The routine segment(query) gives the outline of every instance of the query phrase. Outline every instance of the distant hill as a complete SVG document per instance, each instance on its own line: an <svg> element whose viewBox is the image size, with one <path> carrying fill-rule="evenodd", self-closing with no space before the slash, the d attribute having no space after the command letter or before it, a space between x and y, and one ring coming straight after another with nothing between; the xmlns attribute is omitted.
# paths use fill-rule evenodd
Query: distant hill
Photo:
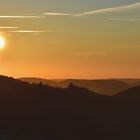
<svg viewBox="0 0 140 140"><path fill-rule="evenodd" d="M106 79L108 80L66 80L61 82L62 87L66 87L67 86L71 83L73 83L78 86L87 88L88 89L92 91L94 91L99 93L103 95L114 95L121 91L130 87L129 85L123 82L115 80L110 80Z"/></svg>
<svg viewBox="0 0 140 140"><path fill-rule="evenodd" d="M68 87L69 84L72 83L75 85L89 89L89 90L97 92L103 95L114 95L121 91L130 87L131 87L128 83L118 80L109 79L105 80L79 80L75 79L61 80L49 80L37 78L20 78L19 80L25 81L31 83L37 83L41 82L50 86L55 87L61 87L65 88Z"/></svg>
<svg viewBox="0 0 140 140"><path fill-rule="evenodd" d="M118 80L126 83L133 87L136 86L140 85L140 79L116 79Z"/></svg>
<svg viewBox="0 0 140 140"><path fill-rule="evenodd" d="M43 78L29 77L26 77L22 78L18 78L18 80L27 82L31 84L39 84L41 82L43 84L49 85L54 87L58 87L58 82L54 80L42 79Z"/></svg>

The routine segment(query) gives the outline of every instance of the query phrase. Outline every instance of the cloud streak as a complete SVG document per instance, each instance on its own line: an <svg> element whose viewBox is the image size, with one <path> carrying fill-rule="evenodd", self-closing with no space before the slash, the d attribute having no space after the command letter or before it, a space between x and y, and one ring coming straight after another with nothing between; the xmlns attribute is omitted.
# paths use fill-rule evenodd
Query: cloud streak
<svg viewBox="0 0 140 140"><path fill-rule="evenodd" d="M0 15L0 19L34 19L47 18L44 16L27 16L23 15L15 16L4 15Z"/></svg>
<svg viewBox="0 0 140 140"><path fill-rule="evenodd" d="M0 29L18 29L19 27L6 26L0 26Z"/></svg>
<svg viewBox="0 0 140 140"><path fill-rule="evenodd" d="M114 21L140 21L140 19L136 18L109 18L109 20Z"/></svg>
<svg viewBox="0 0 140 140"><path fill-rule="evenodd" d="M108 53L104 51L96 51L98 52L94 51L96 52L78 52L75 54L80 55L106 55Z"/></svg>
<svg viewBox="0 0 140 140"><path fill-rule="evenodd" d="M0 19L36 19L47 18L47 16L67 16L78 17L82 16L80 17L84 16L93 15L105 13L116 12L124 11L125 10L134 9L140 7L140 2L136 2L136 3L129 4L120 6L110 7L98 9L93 10L89 11L87 11L79 13L69 13L53 12L45 12L40 15L0 15Z"/></svg>
<svg viewBox="0 0 140 140"><path fill-rule="evenodd" d="M59 13L51 12L45 12L44 15L49 16L70 16L77 17L84 16L93 15L105 13L116 12L124 11L125 10L134 9L138 7L140 7L140 2L137 2L135 3L124 5L112 7L103 8L99 9L97 9L90 11L83 12L79 13L71 13L73 14L67 13L60 13L58 12Z"/></svg>
<svg viewBox="0 0 140 140"><path fill-rule="evenodd" d="M62 13L55 13L51 12L47 12L43 14L46 14L44 15L51 16L72 16L74 14Z"/></svg>
<svg viewBox="0 0 140 140"><path fill-rule="evenodd" d="M74 14L74 16L79 16L94 15L103 13L118 12L126 10L133 9L134 9L138 7L140 7L140 2L136 2L138 3L135 3L127 5L113 7L98 9L94 10L85 12L77 13L79 14Z"/></svg>
<svg viewBox="0 0 140 140"><path fill-rule="evenodd" d="M8 32L15 33L41 33L45 31L41 31L29 30L18 30L16 31L10 31Z"/></svg>
<svg viewBox="0 0 140 140"><path fill-rule="evenodd" d="M51 30L53 31L49 30L51 31L47 30L49 31L41 30L17 30L13 31L9 31L7 32L14 33L50 33L61 32L65 32L63 31L59 31Z"/></svg>

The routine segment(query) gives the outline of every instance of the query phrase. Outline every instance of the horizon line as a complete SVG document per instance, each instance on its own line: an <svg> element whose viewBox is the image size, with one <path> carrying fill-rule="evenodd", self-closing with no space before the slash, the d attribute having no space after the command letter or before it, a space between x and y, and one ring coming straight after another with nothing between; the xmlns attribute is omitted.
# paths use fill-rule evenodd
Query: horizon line
<svg viewBox="0 0 140 140"><path fill-rule="evenodd" d="M30 78L34 78L48 80L111 80L115 79L113 80L117 79L121 79L119 80L124 79L128 79L126 80L131 79L138 80L136 79L140 80L140 76L139 78L135 77L116 77L112 78L114 77L102 78L84 78L80 77L82 78L77 77L73 78L74 77L69 78L71 77L65 78L49 78L37 76L18 76L4 75L1 74L0 77L2 76L7 77L11 77L15 79Z"/></svg>

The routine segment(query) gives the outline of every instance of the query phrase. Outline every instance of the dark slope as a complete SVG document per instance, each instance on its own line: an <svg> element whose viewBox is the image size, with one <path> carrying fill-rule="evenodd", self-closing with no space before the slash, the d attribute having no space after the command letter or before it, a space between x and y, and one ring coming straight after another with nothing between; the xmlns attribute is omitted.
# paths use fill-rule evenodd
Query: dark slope
<svg viewBox="0 0 140 140"><path fill-rule="evenodd" d="M80 133L84 131L84 136L89 136L93 133L87 131L88 127L92 127L92 122L88 119L95 119L92 117L94 113L92 109L102 108L97 104L102 102L102 97L100 100L100 95L89 91L86 89L77 87L71 84L68 88L64 89L54 88L44 85L40 84L28 84L24 82L19 81L12 78L5 77L1 76L0 79L0 127L1 131L6 132L6 137L10 137L10 139L35 139L43 137L43 139L48 139L48 137L54 139L69 139L77 137L79 139L83 138Z"/></svg>
<svg viewBox="0 0 140 140"><path fill-rule="evenodd" d="M84 88L80 88L72 84L67 88L62 89L58 88L53 88L46 85L38 84L28 84L24 82L19 81L12 78L4 77L0 77L0 133L0 139L13 140L66 140L94 140L92 139L101 140L121 140L128 139L126 140L139 139L140 137L139 131L140 127L140 103L138 102L136 103L119 97L111 97L99 95Z"/></svg>
<svg viewBox="0 0 140 140"><path fill-rule="evenodd" d="M125 90L117 94L116 96L125 97L127 97L131 99L133 98L137 98L140 99L140 86L135 86L137 87L133 87Z"/></svg>
<svg viewBox="0 0 140 140"><path fill-rule="evenodd" d="M130 85L122 81L116 80L106 79L108 80L75 80L77 79L62 80L58 81L52 80L53 81L49 80L42 79L36 78L20 78L20 80L29 82L30 83L37 83L41 82L50 86L55 87L60 87L67 88L70 83L74 83L76 85L80 87L83 87L88 89L92 91L95 91L103 95L114 95L121 91L130 87Z"/></svg>

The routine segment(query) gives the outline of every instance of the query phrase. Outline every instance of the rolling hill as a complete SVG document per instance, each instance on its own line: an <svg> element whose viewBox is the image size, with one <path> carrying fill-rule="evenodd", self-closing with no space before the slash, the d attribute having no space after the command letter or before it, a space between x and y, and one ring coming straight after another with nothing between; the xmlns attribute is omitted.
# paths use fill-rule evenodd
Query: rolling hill
<svg viewBox="0 0 140 140"><path fill-rule="evenodd" d="M43 82L41 83L46 84L53 87L60 87L64 88L68 87L69 84L72 83L75 85L89 89L89 90L97 92L103 95L114 95L121 91L123 91L123 90L128 88L131 87L129 84L119 80L108 79L106 80L82 80L78 79L80 80L75 79L61 80L49 80L37 78L19 78L19 80L25 81L31 83L38 83Z"/></svg>

